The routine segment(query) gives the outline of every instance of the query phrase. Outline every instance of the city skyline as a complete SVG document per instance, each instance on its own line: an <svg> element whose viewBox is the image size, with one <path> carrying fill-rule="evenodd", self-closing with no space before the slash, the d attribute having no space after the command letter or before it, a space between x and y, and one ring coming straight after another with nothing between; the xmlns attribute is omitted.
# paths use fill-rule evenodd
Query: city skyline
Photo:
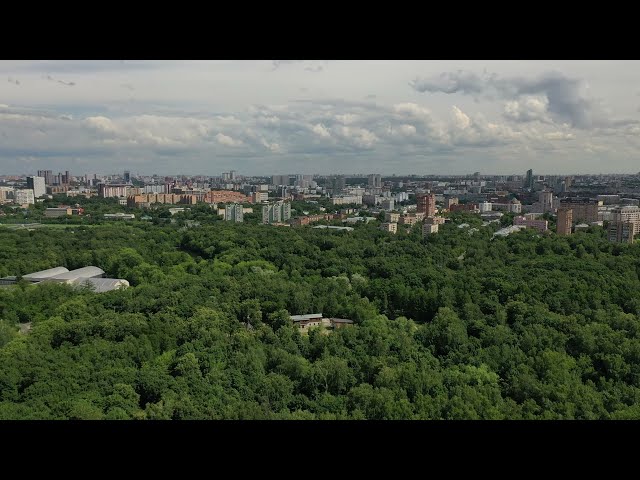
<svg viewBox="0 0 640 480"><path fill-rule="evenodd" d="M640 63L636 61L127 61L1 61L0 70L7 80L0 83L0 165L7 174L32 174L42 169L88 173L129 171L142 175L217 175L231 169L254 176L291 173L330 175L369 172L385 175L465 175L479 170L484 175L523 175L528 168L541 175L637 173L640 125Z"/></svg>

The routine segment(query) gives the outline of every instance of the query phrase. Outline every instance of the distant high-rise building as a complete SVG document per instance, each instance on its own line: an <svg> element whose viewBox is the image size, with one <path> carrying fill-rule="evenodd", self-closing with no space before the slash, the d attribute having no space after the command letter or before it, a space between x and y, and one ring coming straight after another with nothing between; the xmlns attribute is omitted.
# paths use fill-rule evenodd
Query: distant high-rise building
<svg viewBox="0 0 640 480"><path fill-rule="evenodd" d="M635 222L626 222L614 221L610 222L608 230L608 238L610 242L619 243L633 243L634 233L636 229Z"/></svg>
<svg viewBox="0 0 640 480"><path fill-rule="evenodd" d="M125 170L124 173L123 178L125 183L129 183L131 182L131 178L130 171Z"/></svg>
<svg viewBox="0 0 640 480"><path fill-rule="evenodd" d="M559 208L557 211L557 234L562 236L571 235L572 228L573 212L572 208Z"/></svg>
<svg viewBox="0 0 640 480"><path fill-rule="evenodd" d="M560 200L560 207L572 208L573 212L573 222L578 223L582 222L591 223L598 221L598 201L590 198L574 197L567 197Z"/></svg>
<svg viewBox="0 0 640 480"><path fill-rule="evenodd" d="M572 177L565 177L563 184L563 188L562 191L565 192L570 192L570 190L572 183Z"/></svg>
<svg viewBox="0 0 640 480"><path fill-rule="evenodd" d="M274 185L279 186L283 185L288 186L290 183L290 176L288 175L273 175L271 178L271 184Z"/></svg>
<svg viewBox="0 0 640 480"><path fill-rule="evenodd" d="M622 207L611 209L612 222L634 222L634 235L640 234L640 208L636 206L626 206Z"/></svg>
<svg viewBox="0 0 640 480"><path fill-rule="evenodd" d="M62 184L68 185L69 184L72 182L72 178L70 173L69 171L65 171L65 173L62 177Z"/></svg>
<svg viewBox="0 0 640 480"><path fill-rule="evenodd" d="M232 181L237 179L238 178L237 174L235 170L230 170L229 175L229 179L232 180Z"/></svg>
<svg viewBox="0 0 640 480"><path fill-rule="evenodd" d="M43 177L45 180L45 185L50 186L48 185L53 185L53 175L51 170L38 170L37 172L37 176L39 177Z"/></svg>
<svg viewBox="0 0 640 480"><path fill-rule="evenodd" d="M225 213L224 218L226 221L230 221L242 223L243 221L243 208L242 204L233 203L231 204L227 204L225 208Z"/></svg>
<svg viewBox="0 0 640 480"><path fill-rule="evenodd" d="M524 188L531 189L533 189L534 183L533 170L529 169L526 173L525 179Z"/></svg>
<svg viewBox="0 0 640 480"><path fill-rule="evenodd" d="M34 191L34 197L37 198L44 196L46 192L46 186L44 177L36 176L28 176L27 179L27 187Z"/></svg>
<svg viewBox="0 0 640 480"><path fill-rule="evenodd" d="M290 202L278 202L268 205L264 205L262 209L262 223L264 224L285 222L291 218L291 206Z"/></svg>
<svg viewBox="0 0 640 480"><path fill-rule="evenodd" d="M539 203L541 204L543 213L551 212L555 209L553 192L551 191L544 190L539 193Z"/></svg>
<svg viewBox="0 0 640 480"><path fill-rule="evenodd" d="M334 195L341 193L345 190L346 184L344 175L335 175L328 178L327 187L331 190Z"/></svg>
<svg viewBox="0 0 640 480"><path fill-rule="evenodd" d="M436 213L436 203L435 194L417 194L417 212L421 212L425 214L426 217L434 216Z"/></svg>
<svg viewBox="0 0 640 480"><path fill-rule="evenodd" d="M380 174L371 174L369 175L368 176L368 186L370 187L377 188L381 188L382 186L382 178Z"/></svg>
<svg viewBox="0 0 640 480"><path fill-rule="evenodd" d="M479 181L480 179L480 172L474 172L473 177L475 181Z"/></svg>

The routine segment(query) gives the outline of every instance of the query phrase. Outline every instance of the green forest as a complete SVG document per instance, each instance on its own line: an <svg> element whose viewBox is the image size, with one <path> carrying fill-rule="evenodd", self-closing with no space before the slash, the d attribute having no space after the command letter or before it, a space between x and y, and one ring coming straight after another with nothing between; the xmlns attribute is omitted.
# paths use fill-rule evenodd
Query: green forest
<svg viewBox="0 0 640 480"><path fill-rule="evenodd" d="M209 221L205 207L189 213L202 220L199 227L187 228L180 222L119 222L17 231L0 225L0 278L60 266L72 269L94 264L112 277L128 279L132 287L103 294L54 283L31 285L22 280L17 285L0 288L0 419L640 419L640 245L609 244L603 229L594 228L564 238L525 230L506 237L492 237L499 225L482 226L479 217L456 213L437 233L423 240L420 225L395 235L378 230L379 221L356 225L352 232ZM353 326L331 331L316 329L301 335L288 315L315 313L354 320ZM18 328L29 321L33 328L26 334Z"/></svg>

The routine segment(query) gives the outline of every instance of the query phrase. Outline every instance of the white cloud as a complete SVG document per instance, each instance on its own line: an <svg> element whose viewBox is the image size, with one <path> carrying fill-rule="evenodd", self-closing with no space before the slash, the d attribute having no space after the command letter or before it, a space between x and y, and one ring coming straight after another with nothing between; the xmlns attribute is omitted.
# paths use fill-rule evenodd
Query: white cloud
<svg viewBox="0 0 640 480"><path fill-rule="evenodd" d="M323 124L315 124L317 125L313 125L311 129L313 133L323 138L330 138L330 133L327 129Z"/></svg>
<svg viewBox="0 0 640 480"><path fill-rule="evenodd" d="M236 147L242 145L242 141L234 140L233 138L222 133L218 133L215 137L218 143L222 145L233 147Z"/></svg>

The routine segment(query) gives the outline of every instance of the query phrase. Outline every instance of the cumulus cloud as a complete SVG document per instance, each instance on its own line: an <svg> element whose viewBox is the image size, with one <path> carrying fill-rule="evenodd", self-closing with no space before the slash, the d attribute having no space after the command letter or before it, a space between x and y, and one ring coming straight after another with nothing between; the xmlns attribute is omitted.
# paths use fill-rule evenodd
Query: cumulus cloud
<svg viewBox="0 0 640 480"><path fill-rule="evenodd" d="M527 97L520 100L508 101L505 105L503 115L509 120L516 122L527 122L538 121L546 123L552 122L551 121L548 116L548 99L545 97Z"/></svg>
<svg viewBox="0 0 640 480"><path fill-rule="evenodd" d="M320 124L315 124L317 125L313 125L311 129L313 133L323 138L328 138L331 136L330 133L324 125Z"/></svg>
<svg viewBox="0 0 640 480"><path fill-rule="evenodd" d="M545 106L544 114L548 113L554 120L562 123L566 122L577 128L586 129L605 125L610 121L606 116L599 102L585 94L584 83L581 79L568 77L558 72L547 72L535 78L513 77L500 77L495 74L478 75L472 72L459 70L460 71L443 73L438 76L425 79L417 78L409 84L417 92L439 92L449 94L455 93L493 96L512 101L507 104L505 113L508 119L519 121L530 121L542 119L535 100L527 99L521 105L521 98L535 96L544 98Z"/></svg>
<svg viewBox="0 0 640 480"><path fill-rule="evenodd" d="M218 143L222 145L233 147L236 147L242 145L242 141L234 140L233 138L222 133L218 133L215 137Z"/></svg>

